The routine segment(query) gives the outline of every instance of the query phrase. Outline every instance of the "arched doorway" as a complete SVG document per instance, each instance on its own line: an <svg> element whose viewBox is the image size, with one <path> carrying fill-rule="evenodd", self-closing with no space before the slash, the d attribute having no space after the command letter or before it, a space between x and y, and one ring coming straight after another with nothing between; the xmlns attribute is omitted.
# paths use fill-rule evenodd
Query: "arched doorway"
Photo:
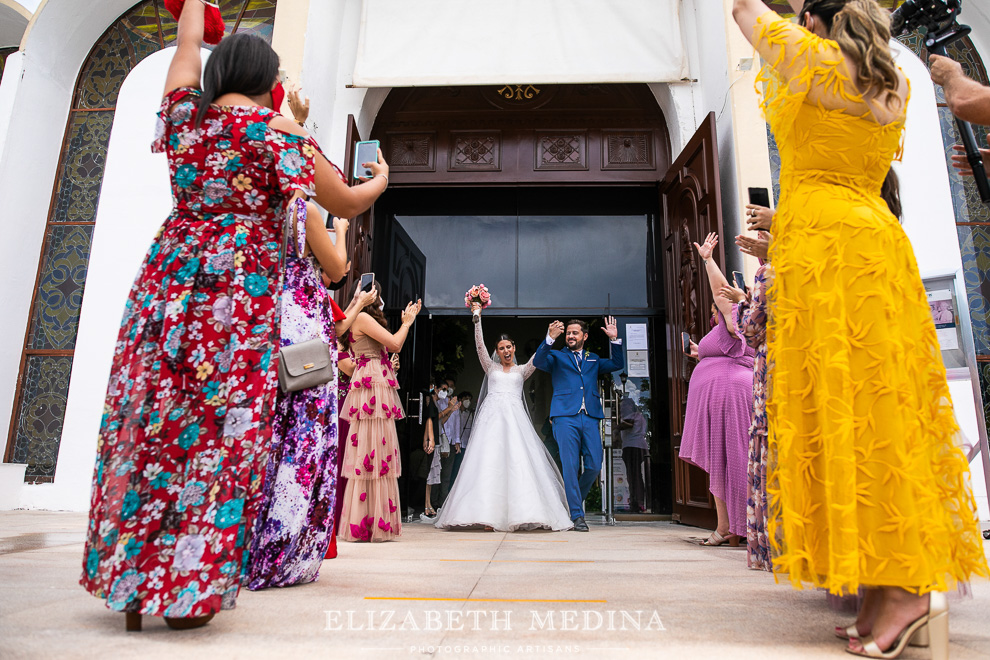
<svg viewBox="0 0 990 660"><path fill-rule="evenodd" d="M516 337L522 361L528 359L545 335L548 321L582 318L592 323L590 349L605 355L609 349L600 328L603 314L618 316L628 367L602 383L617 399L628 396L648 421L648 460L639 467L645 493L630 501L636 487L623 461L618 431L609 452L616 485L613 500L619 513L641 508L651 514L680 516L683 521L706 524L712 512L705 476L675 465L689 368L672 339L683 329L702 328L707 290L685 244L721 226L713 122L709 119L672 168L666 121L647 85L587 85L418 88L393 90L383 104L369 137L379 140L391 168L389 188L368 215L355 222L353 261L356 273L372 269L384 285L387 311L395 316L408 300L423 296L425 308L403 353L400 374L410 418L404 450L407 506L423 508L414 484L422 476L417 417L420 396L431 379L454 375L456 390L476 393L481 377L463 297L466 288L482 281L492 289L494 304L486 313L486 337L506 330ZM549 377L536 374L525 386L534 426L548 435ZM589 513L601 503L592 496L587 504ZM701 516L682 515L677 506Z"/></svg>
<svg viewBox="0 0 990 660"><path fill-rule="evenodd" d="M27 326L18 339L23 338L17 384L3 462L27 463L25 481L32 483L53 483L56 474L85 285L110 136L121 86L131 71L148 56L175 44L177 25L159 0L132 1L131 7L110 24L92 46L76 77L45 226L45 236L39 260ZM276 0L224 0L219 5L229 33L255 33L270 41L275 17ZM57 13L57 9L50 5L41 11ZM89 474L90 467L77 469ZM68 495L66 502L79 501ZM0 58L6 58L6 51L0 51Z"/></svg>

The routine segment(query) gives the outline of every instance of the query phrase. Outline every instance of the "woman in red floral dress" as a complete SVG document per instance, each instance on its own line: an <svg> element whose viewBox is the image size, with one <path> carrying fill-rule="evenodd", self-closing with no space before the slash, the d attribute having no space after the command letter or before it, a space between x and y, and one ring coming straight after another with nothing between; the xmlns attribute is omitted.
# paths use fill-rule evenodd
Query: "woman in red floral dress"
<svg viewBox="0 0 990 660"><path fill-rule="evenodd" d="M385 163L371 164L375 179L349 189L301 129L273 111L279 58L263 39L241 33L224 40L210 56L200 91L203 3L189 0L181 12L176 53L169 70L153 150L167 155L175 206L153 242L129 295L117 342L100 431L81 584L113 610L127 612L128 629L140 629L140 614L163 615L173 628L202 625L219 610L233 608L240 585L252 523L260 500L276 383L281 234L284 212L292 198L312 194L337 216L352 217L370 206L387 184Z"/></svg>

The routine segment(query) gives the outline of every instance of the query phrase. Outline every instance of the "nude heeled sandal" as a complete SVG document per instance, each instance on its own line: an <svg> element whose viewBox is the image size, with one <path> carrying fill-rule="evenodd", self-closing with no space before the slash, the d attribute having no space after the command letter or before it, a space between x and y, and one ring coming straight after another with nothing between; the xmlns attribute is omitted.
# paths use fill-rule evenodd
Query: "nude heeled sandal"
<svg viewBox="0 0 990 660"><path fill-rule="evenodd" d="M915 647L928 647L930 642L927 624L913 634L908 644ZM861 638L855 623L845 628L837 626L834 630L836 637L844 640L848 640L854 638Z"/></svg>
<svg viewBox="0 0 990 660"><path fill-rule="evenodd" d="M871 635L862 639L863 651L857 651L847 647L846 651L851 654L863 657L889 659L893 659L899 657L907 646L909 641L917 633L926 630L929 638L929 644L932 660L948 660L949 656L948 645L948 604L945 594L940 592L931 592L930 599L929 612L915 620L905 628L895 640L890 649L885 652L880 649Z"/></svg>

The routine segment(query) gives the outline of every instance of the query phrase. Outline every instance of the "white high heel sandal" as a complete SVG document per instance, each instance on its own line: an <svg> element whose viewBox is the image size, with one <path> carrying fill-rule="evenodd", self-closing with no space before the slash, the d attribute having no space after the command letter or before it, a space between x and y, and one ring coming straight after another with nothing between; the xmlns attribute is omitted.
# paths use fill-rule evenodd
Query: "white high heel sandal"
<svg viewBox="0 0 990 660"><path fill-rule="evenodd" d="M846 651L851 654L863 657L889 659L898 658L916 634L924 632L927 634L932 660L948 660L948 602L945 594L941 592L931 592L930 597L929 612L912 622L901 632L889 649L884 653L870 635L861 640L863 648L860 652L847 647Z"/></svg>

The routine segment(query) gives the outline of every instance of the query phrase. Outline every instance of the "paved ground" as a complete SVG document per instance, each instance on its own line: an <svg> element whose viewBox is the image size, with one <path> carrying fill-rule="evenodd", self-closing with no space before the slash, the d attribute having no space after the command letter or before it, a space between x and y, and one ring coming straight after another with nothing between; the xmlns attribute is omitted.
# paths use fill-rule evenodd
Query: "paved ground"
<svg viewBox="0 0 990 660"><path fill-rule="evenodd" d="M851 619L828 609L824 593L775 585L770 575L747 570L742 549L698 547L691 542L702 530L665 523L621 523L613 528L593 523L591 533L539 533L443 532L419 523L405 525L401 541L374 545L341 544L339 558L326 562L318 583L255 593L242 590L236 610L222 613L203 630L170 632L161 619L146 617L143 633L125 633L123 615L111 612L77 585L85 520L84 514L18 511L0 513L0 659L24 658L313 658L656 658L844 658L842 643L832 636L832 626ZM990 658L990 629L987 624L990 583L978 582L973 599L951 599L952 659ZM903 658L929 658L926 649L911 649Z"/></svg>

